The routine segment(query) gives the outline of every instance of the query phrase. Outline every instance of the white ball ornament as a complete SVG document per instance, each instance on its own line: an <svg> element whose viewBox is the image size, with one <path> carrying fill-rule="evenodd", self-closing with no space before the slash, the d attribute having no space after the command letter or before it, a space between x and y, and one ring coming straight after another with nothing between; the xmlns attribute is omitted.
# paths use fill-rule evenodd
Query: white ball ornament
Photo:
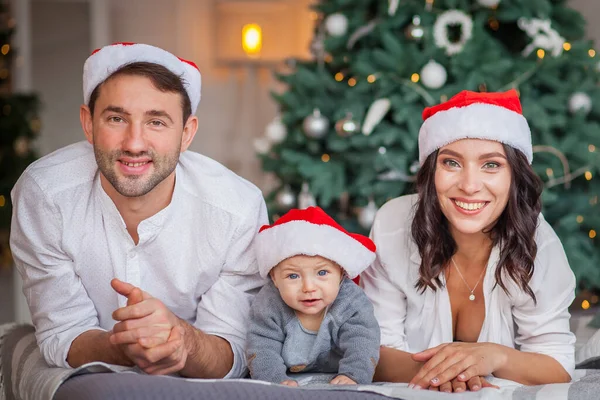
<svg viewBox="0 0 600 400"><path fill-rule="evenodd" d="M275 198L276 205L283 210L288 210L292 208L296 203L296 197L294 193L291 189L289 185L285 185L277 194Z"/></svg>
<svg viewBox="0 0 600 400"><path fill-rule="evenodd" d="M478 4L479 4L482 6L490 8L494 8L497 7L501 0L477 0Z"/></svg>
<svg viewBox="0 0 600 400"><path fill-rule="evenodd" d="M253 144L255 151L259 154L264 155L270 152L272 145L270 141L266 138L265 137L262 137L254 139Z"/></svg>
<svg viewBox="0 0 600 400"><path fill-rule="evenodd" d="M431 89L438 89L444 86L447 80L447 73L444 67L435 61L431 60L425 65L421 71L420 75L422 83L427 87Z"/></svg>
<svg viewBox="0 0 600 400"><path fill-rule="evenodd" d="M587 114L591 111L592 105L592 101L588 94L581 92L575 92L569 99L569 110L573 113L577 112L582 111Z"/></svg>
<svg viewBox="0 0 600 400"><path fill-rule="evenodd" d="M328 34L332 36L337 37L342 36L346 34L348 29L348 19L344 14L340 13L335 13L328 16L325 21L325 27Z"/></svg>
<svg viewBox="0 0 600 400"><path fill-rule="evenodd" d="M367 205L361 209L358 214L358 222L360 226L366 229L370 229L375 219L378 209L373 199L370 199Z"/></svg>
<svg viewBox="0 0 600 400"><path fill-rule="evenodd" d="M267 126L265 132L265 136L273 143L277 144L283 142L287 136L287 129L285 125L281 122L281 118L277 115Z"/></svg>

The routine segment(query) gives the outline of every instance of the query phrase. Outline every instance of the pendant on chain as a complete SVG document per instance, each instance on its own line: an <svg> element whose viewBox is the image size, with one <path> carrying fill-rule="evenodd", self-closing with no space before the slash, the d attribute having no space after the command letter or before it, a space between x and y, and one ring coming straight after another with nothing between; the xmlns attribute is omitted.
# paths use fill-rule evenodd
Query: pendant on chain
<svg viewBox="0 0 600 400"><path fill-rule="evenodd" d="M475 296L472 292L469 297L470 302L471 301L474 301L475 300Z"/></svg>

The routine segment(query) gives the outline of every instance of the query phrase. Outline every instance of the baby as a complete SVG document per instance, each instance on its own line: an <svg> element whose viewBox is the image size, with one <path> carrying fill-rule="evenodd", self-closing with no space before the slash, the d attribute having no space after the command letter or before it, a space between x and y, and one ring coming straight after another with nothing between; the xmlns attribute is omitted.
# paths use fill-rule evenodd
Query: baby
<svg viewBox="0 0 600 400"><path fill-rule="evenodd" d="M247 341L247 360L252 378L292 386L299 386L287 373L335 373L332 384L371 384L379 357L380 333L371 303L360 288L352 280L373 262L375 255L375 245L368 237L349 233L318 207L310 207L303 210L293 209L271 225L266 225L261 228L255 240L260 275L271 279L257 295L252 306Z"/></svg>

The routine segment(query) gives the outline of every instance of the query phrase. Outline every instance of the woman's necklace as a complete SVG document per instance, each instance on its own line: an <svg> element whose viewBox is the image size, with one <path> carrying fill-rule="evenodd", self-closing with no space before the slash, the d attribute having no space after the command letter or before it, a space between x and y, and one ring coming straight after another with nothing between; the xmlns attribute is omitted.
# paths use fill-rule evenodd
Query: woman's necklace
<svg viewBox="0 0 600 400"><path fill-rule="evenodd" d="M463 281L469 290L470 291L469 300L474 302L475 298L474 292L481 280L484 274L485 270L485 268L483 269L481 274L475 286L471 289L460 271L459 267L458 266L454 260L451 256L451 260L455 267L460 277Z"/></svg>

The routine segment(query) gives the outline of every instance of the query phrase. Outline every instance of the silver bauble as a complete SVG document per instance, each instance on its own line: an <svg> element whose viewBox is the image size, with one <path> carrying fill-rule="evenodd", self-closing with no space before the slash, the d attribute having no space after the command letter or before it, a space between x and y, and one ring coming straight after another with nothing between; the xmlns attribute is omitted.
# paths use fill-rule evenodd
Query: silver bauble
<svg viewBox="0 0 600 400"><path fill-rule="evenodd" d="M580 111L584 111L582 112L587 115L591 111L592 107L592 101L589 95L583 92L575 92L569 99L569 109L573 114Z"/></svg>
<svg viewBox="0 0 600 400"><path fill-rule="evenodd" d="M273 143L278 144L284 141L287 136L287 128L281 121L280 116L276 116L267 126L265 132L265 136Z"/></svg>
<svg viewBox="0 0 600 400"><path fill-rule="evenodd" d="M421 20L420 16L416 15L412 18L412 22L405 28L405 35L407 38L416 42L420 42L425 34L425 30L421 25Z"/></svg>
<svg viewBox="0 0 600 400"><path fill-rule="evenodd" d="M301 191L298 196L298 208L301 209L307 209L305 208L316 206L316 201L314 195L310 192L309 188L308 183L304 182L302 185L302 187Z"/></svg>
<svg viewBox="0 0 600 400"><path fill-rule="evenodd" d="M420 165L419 161L415 161L410 165L409 169L412 174L417 174L420 169Z"/></svg>
<svg viewBox="0 0 600 400"><path fill-rule="evenodd" d="M366 229L370 229L375 219L376 214L378 209L373 199L370 199L366 207L361 208L358 214L358 221L361 227Z"/></svg>
<svg viewBox="0 0 600 400"><path fill-rule="evenodd" d="M303 130L306 136L310 138L317 139L323 138L328 132L329 128L329 120L321 114L319 109L314 109L312 114L306 117L303 122Z"/></svg>
<svg viewBox="0 0 600 400"><path fill-rule="evenodd" d="M285 185L276 195L275 200L277 207L282 210L286 210L290 209L295 206L296 201L296 197L294 193L291 189L289 185Z"/></svg>
<svg viewBox="0 0 600 400"><path fill-rule="evenodd" d="M353 120L353 117L351 113L347 113L346 117L336 122L335 127L336 133L341 137L347 137L352 135L360 131L360 122Z"/></svg>

